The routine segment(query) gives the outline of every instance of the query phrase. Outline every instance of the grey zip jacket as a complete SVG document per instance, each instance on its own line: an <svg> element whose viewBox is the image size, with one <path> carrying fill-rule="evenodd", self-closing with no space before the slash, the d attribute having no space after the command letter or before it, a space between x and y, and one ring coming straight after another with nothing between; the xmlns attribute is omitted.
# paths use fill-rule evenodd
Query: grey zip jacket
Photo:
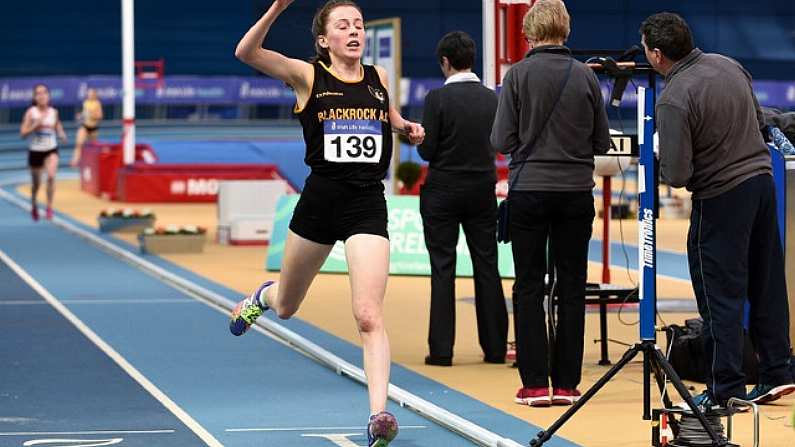
<svg viewBox="0 0 795 447"><path fill-rule="evenodd" d="M570 51L564 46L540 46L531 51L526 58L511 67L504 78L491 138L492 145L501 153L510 154L514 160L524 160L527 155L525 146L539 132L548 114L552 111L549 121L532 148L526 166L513 162L510 172L512 188L521 191L590 191L595 186L593 176L595 154L605 154L609 147L610 141L607 116L601 91L596 75L588 66L578 61L573 61L571 73L560 100L553 111L553 105L558 96L569 65Z"/></svg>
<svg viewBox="0 0 795 447"><path fill-rule="evenodd" d="M666 183L674 187L685 187L692 192L694 199L706 199L720 195L752 177L763 174L772 175L771 158L760 129L764 127L764 119L752 89L751 76L737 61L718 54L707 54L696 48L674 65L666 77L666 84L656 104L661 176Z"/></svg>

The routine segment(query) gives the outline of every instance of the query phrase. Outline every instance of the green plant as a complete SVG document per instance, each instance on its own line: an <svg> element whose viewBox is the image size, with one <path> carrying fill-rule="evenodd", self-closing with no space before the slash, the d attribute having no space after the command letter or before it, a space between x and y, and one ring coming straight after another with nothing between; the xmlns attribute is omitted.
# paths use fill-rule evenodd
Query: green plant
<svg viewBox="0 0 795 447"><path fill-rule="evenodd" d="M107 218L137 219L142 218L155 218L154 213L150 209L146 209L140 210L127 208L121 209L109 208L101 211L100 213L100 217Z"/></svg>
<svg viewBox="0 0 795 447"><path fill-rule="evenodd" d="M398 179L402 182L407 189L411 189L421 176L421 168L418 163L411 161L404 161L399 164L396 175Z"/></svg>
<svg viewBox="0 0 795 447"><path fill-rule="evenodd" d="M146 235L191 235L206 234L207 229L203 227L194 225L178 225L170 224L172 225L160 226L147 228L142 232Z"/></svg>

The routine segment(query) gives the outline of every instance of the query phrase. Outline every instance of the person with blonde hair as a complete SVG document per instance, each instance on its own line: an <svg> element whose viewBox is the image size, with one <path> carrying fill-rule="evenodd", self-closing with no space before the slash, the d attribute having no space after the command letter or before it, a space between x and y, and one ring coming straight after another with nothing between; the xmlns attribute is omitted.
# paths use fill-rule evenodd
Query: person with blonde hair
<svg viewBox="0 0 795 447"><path fill-rule="evenodd" d="M609 128L598 79L588 66L572 58L570 51L564 44L570 34L570 19L564 3L559 0L539 0L525 15L523 30L530 47L528 55L509 69L504 78L491 139L492 144L502 153L510 154L509 225L516 278L513 289L515 335L518 367L522 384L516 395L516 402L534 407L573 404L579 397L583 352L585 297L588 246L594 217L593 181L594 155L606 153L609 147ZM557 298L557 326L548 337L544 316L545 278L549 262L554 269L556 280L552 287Z"/></svg>
<svg viewBox="0 0 795 447"><path fill-rule="evenodd" d="M240 60L266 74L289 84L296 92L295 112L302 124L306 149L305 161L311 170L289 226L279 282L267 281L233 309L229 328L234 335L242 335L265 310L271 309L282 319L290 318L297 312L312 282L337 240L344 241L351 286L353 311L363 346L364 368L368 383L370 414L367 430L370 447L385 447L397 435L398 427L395 417L385 410L390 370L390 347L383 319L383 303L388 275L390 246L387 229L387 212L383 183L392 155L392 131L405 133L413 144L420 144L425 136L422 126L404 119L389 96L386 70L381 67L361 64L366 40L362 10L351 0L329 0L316 12L312 27L317 56L310 62L289 58L273 50L262 48L263 41L275 20L289 7L293 0L276 0L240 40L235 53Z"/></svg>
<svg viewBox="0 0 795 447"><path fill-rule="evenodd" d="M86 97L82 104L82 109L76 118L82 123L78 130L75 139L75 148L70 163L72 167L77 166L80 160L82 148L86 141L96 141L98 136L99 125L103 117L102 105L99 99L96 89L92 88L88 88L86 92Z"/></svg>

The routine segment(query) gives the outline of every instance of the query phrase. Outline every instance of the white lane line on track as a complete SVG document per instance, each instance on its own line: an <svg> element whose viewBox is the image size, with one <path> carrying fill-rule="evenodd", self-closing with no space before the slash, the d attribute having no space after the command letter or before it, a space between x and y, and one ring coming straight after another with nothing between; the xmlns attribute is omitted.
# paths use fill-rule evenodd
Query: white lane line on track
<svg viewBox="0 0 795 447"><path fill-rule="evenodd" d="M52 436L56 435L60 436L65 435L103 435L126 434L171 434L176 432L176 430L170 429L166 429L162 430L106 430L84 431L60 432L0 432L0 436Z"/></svg>
<svg viewBox="0 0 795 447"><path fill-rule="evenodd" d="M314 431L337 430L365 430L366 426L348 426L346 427L297 427L275 428L241 428L225 429L226 432L295 432ZM414 425L406 426L400 425L399 430L414 429L425 429L429 427L422 425Z"/></svg>
<svg viewBox="0 0 795 447"><path fill-rule="evenodd" d="M0 249L0 259L4 262L21 278L90 340L165 407L170 411L201 439L208 445L212 447L223 447L223 444L216 439L203 427L150 381L121 355L103 340L37 281L4 252Z"/></svg>

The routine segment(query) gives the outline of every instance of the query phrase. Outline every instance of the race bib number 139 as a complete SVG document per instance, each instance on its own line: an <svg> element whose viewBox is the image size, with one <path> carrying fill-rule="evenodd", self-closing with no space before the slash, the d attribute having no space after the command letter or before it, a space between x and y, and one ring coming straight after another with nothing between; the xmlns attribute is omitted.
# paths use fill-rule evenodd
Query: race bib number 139
<svg viewBox="0 0 795 447"><path fill-rule="evenodd" d="M324 122L324 159L331 162L346 163L378 163L381 157L382 149L382 125L380 121L372 120L330 120Z"/></svg>

